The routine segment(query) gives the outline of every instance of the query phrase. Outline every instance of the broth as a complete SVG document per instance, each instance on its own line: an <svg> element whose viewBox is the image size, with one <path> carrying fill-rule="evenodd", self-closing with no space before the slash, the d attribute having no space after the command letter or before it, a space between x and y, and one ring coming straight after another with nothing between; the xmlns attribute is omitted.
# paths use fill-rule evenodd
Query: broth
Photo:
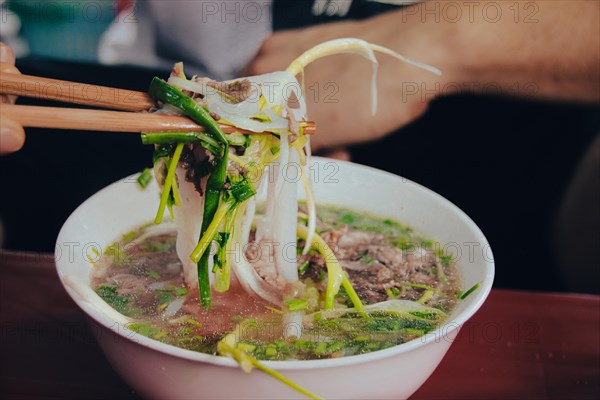
<svg viewBox="0 0 600 400"><path fill-rule="evenodd" d="M181 264L175 250L176 233L153 233L151 224L132 231L107 249L93 272L92 285L95 291L116 310L134 319L129 328L143 335L183 348L210 354L218 354L217 345L227 334L234 333L239 349L261 360L316 359L349 356L391 347L422 336L439 326L458 301L460 282L453 259L440 251L438 244L415 233L410 227L397 222L342 208L321 206L317 230L336 255L361 299L367 306L368 318L355 311L344 289L337 294L335 310L322 310L327 275L323 256L314 251L297 256L303 299L289 301L284 305L288 312L300 311L300 317L291 322L287 315L262 299L254 298L244 290L234 278L229 291L223 293L213 292L213 302L209 311L200 305L198 289L188 290L184 283ZM256 245L244 249L248 258L256 257ZM302 249L304 243L300 239L297 249Z"/></svg>

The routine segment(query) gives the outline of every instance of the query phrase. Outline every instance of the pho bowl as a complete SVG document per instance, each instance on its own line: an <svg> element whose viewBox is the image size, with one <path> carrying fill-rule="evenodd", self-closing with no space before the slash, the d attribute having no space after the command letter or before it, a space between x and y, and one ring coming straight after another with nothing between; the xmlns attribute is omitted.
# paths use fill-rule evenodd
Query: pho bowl
<svg viewBox="0 0 600 400"><path fill-rule="evenodd" d="M368 167L346 162L314 157L310 169L316 203L336 205L392 219L408 224L416 231L441 243L455 258L464 289L479 283L479 288L458 304L444 323L424 336L394 347L369 353L333 359L298 361L264 361L265 365L278 371L307 389L327 399L407 398L423 384L440 362L463 325L481 306L492 287L494 266L491 250L482 232L468 216L443 197L420 185L398 176ZM106 314L88 299L95 294L89 285L91 271L101 249L132 229L153 220L159 201L159 189L154 181L145 189L140 188L133 175L103 189L84 202L66 221L57 239L56 252L57 271L68 293L90 318L94 334L109 361L122 378L143 397L161 399L277 399L304 398L301 394L260 371L244 372L233 359L205 354L179 348L139 335ZM290 172L287 179L294 179L294 173ZM304 194L299 181L300 198Z"/></svg>

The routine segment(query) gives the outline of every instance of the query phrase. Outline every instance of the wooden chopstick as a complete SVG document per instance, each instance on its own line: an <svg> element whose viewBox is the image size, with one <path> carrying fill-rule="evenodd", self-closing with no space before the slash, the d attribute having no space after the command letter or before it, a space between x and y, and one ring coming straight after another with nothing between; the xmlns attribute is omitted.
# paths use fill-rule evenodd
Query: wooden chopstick
<svg viewBox="0 0 600 400"><path fill-rule="evenodd" d="M184 116L116 111L79 109L56 107L47 107L3 104L0 108L0 118L11 118L25 127L96 131L121 132L138 132L185 131L206 131L205 127L196 124L190 119ZM239 132L246 134L256 134L257 132L248 131L232 126L220 124L221 129L226 133ZM316 131L315 123L311 121L300 121L300 125L304 127L304 133L311 135Z"/></svg>
<svg viewBox="0 0 600 400"><path fill-rule="evenodd" d="M17 121L24 127L95 131L124 132L197 131L205 131L206 129L184 116L160 114L140 113L138 111L146 111L155 106L155 102L146 93L128 90L18 74L0 73L0 94L30 97L108 108L123 111L113 111L14 105L3 104L0 108L0 116L10 118ZM247 134L256 134L257 132L248 131L227 125L220 124L224 133L240 132ZM305 134L314 134L316 129L313 121L301 121Z"/></svg>
<svg viewBox="0 0 600 400"><path fill-rule="evenodd" d="M6 73L0 73L0 93L4 94L45 99L126 111L143 111L149 109L156 104L146 93L128 90L88 84L25 75Z"/></svg>

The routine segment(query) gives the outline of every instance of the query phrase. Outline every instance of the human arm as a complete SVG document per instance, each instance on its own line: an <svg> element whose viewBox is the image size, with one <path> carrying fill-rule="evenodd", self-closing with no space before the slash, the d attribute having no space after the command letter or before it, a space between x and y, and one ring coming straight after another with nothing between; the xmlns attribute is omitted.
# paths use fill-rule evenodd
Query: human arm
<svg viewBox="0 0 600 400"><path fill-rule="evenodd" d="M379 109L375 118L370 117L369 94L370 63L347 55L319 61L306 69L306 96L309 103L309 116L318 123L320 134L315 136L313 143L317 148L356 143L379 138L410 122L422 114L430 101L438 96L464 92L532 97L537 99L590 102L599 102L599 3L586 1L471 2L457 3L462 17L456 18L445 2L429 1L361 21L347 21L276 33L264 42L261 52L250 67L250 73L261 73L283 68L301 52L321 41L341 37L358 37L390 48L402 54L438 67L445 73L440 78L385 56L379 56Z"/></svg>

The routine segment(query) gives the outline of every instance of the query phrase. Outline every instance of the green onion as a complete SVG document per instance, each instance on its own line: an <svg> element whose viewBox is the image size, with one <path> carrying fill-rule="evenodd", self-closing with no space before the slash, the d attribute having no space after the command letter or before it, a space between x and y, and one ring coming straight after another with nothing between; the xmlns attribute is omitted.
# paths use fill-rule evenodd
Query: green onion
<svg viewBox="0 0 600 400"><path fill-rule="evenodd" d="M474 285L469 289L465 292L460 295L459 298L460 300L464 300L465 299L479 287L479 283L478 283Z"/></svg>
<svg viewBox="0 0 600 400"><path fill-rule="evenodd" d="M310 263L308 260L305 260L298 268L298 272L300 275L304 275L308 270Z"/></svg>
<svg viewBox="0 0 600 400"><path fill-rule="evenodd" d="M183 148L184 144L180 142L176 147L170 162L166 179L164 185L160 203L154 223L157 224L161 224L164 212L171 190L174 181L175 173Z"/></svg>
<svg viewBox="0 0 600 400"><path fill-rule="evenodd" d="M357 311L366 316L364 306L344 272L333 252L325 241L317 233L313 238L311 246L323 255L327 269L328 280L327 284L325 300L325 309L333 309L334 305L334 298L342 286L344 288ZM297 226L297 234L301 239L306 240L308 234L308 230L306 226L299 224Z"/></svg>
<svg viewBox="0 0 600 400"><path fill-rule="evenodd" d="M435 291L433 290L426 290L422 296L416 301L419 303L424 304L432 298L435 293Z"/></svg>
<svg viewBox="0 0 600 400"><path fill-rule="evenodd" d="M231 258L227 253L232 251L233 245L233 240L226 240L221 246L219 250L219 256L221 264L219 269L215 272L215 290L219 292L224 292L228 290L230 286L231 268ZM233 235L234 225L238 209L234 208L226 217L224 227L227 238L231 237Z"/></svg>
<svg viewBox="0 0 600 400"><path fill-rule="evenodd" d="M170 85L162 79L155 77L152 81L149 89L149 93L151 97L170 104L180 109L188 116L200 125L204 126L217 140L223 144L227 145L228 141L223 132L215 120L211 117L209 112L198 103L178 89Z"/></svg>
<svg viewBox="0 0 600 400"><path fill-rule="evenodd" d="M240 349L227 343L225 338L218 343L218 349L219 353L224 355L227 354L231 355L242 367L246 372L250 368L255 367L271 376L295 390L311 399L322 399L322 398L297 384L280 373L265 366L256 359Z"/></svg>
<svg viewBox="0 0 600 400"><path fill-rule="evenodd" d="M386 289L386 293L390 299L397 299L400 297L401 293L399 289L395 287L391 287Z"/></svg>
<svg viewBox="0 0 600 400"><path fill-rule="evenodd" d="M308 306L308 304L306 300L298 299L289 299L285 301L285 303L288 311L293 312L291 311L296 311L305 310Z"/></svg>
<svg viewBox="0 0 600 400"><path fill-rule="evenodd" d="M140 174L137 179L137 181L141 188L145 189L151 181L152 179L152 174L150 169L149 168L145 168Z"/></svg>
<svg viewBox="0 0 600 400"><path fill-rule="evenodd" d="M117 291L117 287L105 285L100 286L96 289L96 293L107 303L116 310L121 313L126 314L128 310L127 306L130 300L130 296L123 296L119 295Z"/></svg>
<svg viewBox="0 0 600 400"><path fill-rule="evenodd" d="M152 270L148 270L146 273L147 276L151 278L156 280L160 279L160 275L156 272Z"/></svg>
<svg viewBox="0 0 600 400"><path fill-rule="evenodd" d="M133 331L144 336L153 338L157 339L160 337L165 336L160 334L162 333L161 329L144 323L134 323L128 325L128 328Z"/></svg>

